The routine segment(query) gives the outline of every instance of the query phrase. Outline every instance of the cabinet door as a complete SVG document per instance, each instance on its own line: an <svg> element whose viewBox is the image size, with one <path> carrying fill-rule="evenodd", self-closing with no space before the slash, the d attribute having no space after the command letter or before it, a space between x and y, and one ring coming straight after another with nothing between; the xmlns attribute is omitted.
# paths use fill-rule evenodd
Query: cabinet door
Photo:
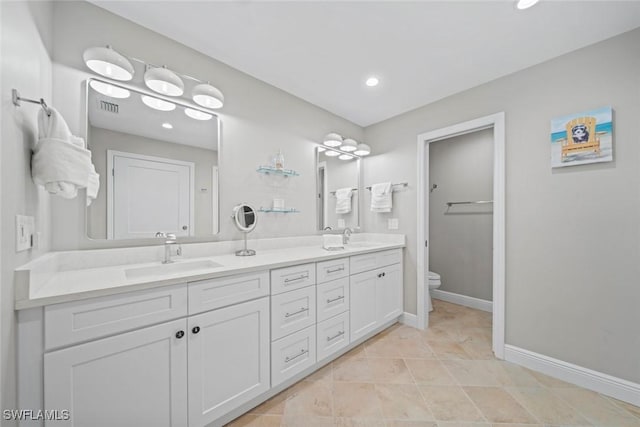
<svg viewBox="0 0 640 427"><path fill-rule="evenodd" d="M71 417L69 421L49 421L46 426L107 427L119 426L126 427L152 426L183 427L187 422L187 341L185 332L186 320L180 319L174 321L48 353L44 357L44 402L47 409L69 409ZM183 331L182 338L177 338L181 334L176 335L179 331Z"/></svg>
<svg viewBox="0 0 640 427"><path fill-rule="evenodd" d="M204 426L230 411L256 397L270 388L270 376L269 299L265 297L260 299L193 316L188 319L189 407L189 426Z"/></svg>
<svg viewBox="0 0 640 427"><path fill-rule="evenodd" d="M375 270L354 275L350 277L350 335L351 341L358 339L374 329L378 325L376 305L376 283L378 279L377 275L379 272Z"/></svg>
<svg viewBox="0 0 640 427"><path fill-rule="evenodd" d="M396 264L375 270L377 278L376 285L376 304L377 318L380 323L385 323L394 319L403 313L403 275L402 264Z"/></svg>

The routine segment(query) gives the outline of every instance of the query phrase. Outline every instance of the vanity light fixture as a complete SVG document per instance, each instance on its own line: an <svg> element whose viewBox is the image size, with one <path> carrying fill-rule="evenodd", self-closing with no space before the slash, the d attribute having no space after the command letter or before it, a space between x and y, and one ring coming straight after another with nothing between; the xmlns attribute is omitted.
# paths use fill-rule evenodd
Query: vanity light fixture
<svg viewBox="0 0 640 427"><path fill-rule="evenodd" d="M208 83L204 83L198 85L193 88L192 94L192 98L197 104L202 106L206 108L215 109L221 108L224 103L224 97L221 91Z"/></svg>
<svg viewBox="0 0 640 427"><path fill-rule="evenodd" d="M354 158L353 156L347 154L343 154L338 157L341 160L350 160Z"/></svg>
<svg viewBox="0 0 640 427"><path fill-rule="evenodd" d="M331 150L327 150L326 152L325 150L325 155L329 157L336 157L340 155L340 153L336 151Z"/></svg>
<svg viewBox="0 0 640 427"><path fill-rule="evenodd" d="M323 143L327 146L330 147L339 147L342 145L343 141L343 137L340 135L336 133L330 133L325 136Z"/></svg>
<svg viewBox="0 0 640 427"><path fill-rule="evenodd" d="M176 104L153 97L144 95L141 95L141 99L144 104L151 108L161 111L171 111L176 108Z"/></svg>
<svg viewBox="0 0 640 427"><path fill-rule="evenodd" d="M165 67L153 67L147 65L147 68L144 77L145 84L152 90L163 95L174 96L181 96L184 92L184 83L177 74Z"/></svg>
<svg viewBox="0 0 640 427"><path fill-rule="evenodd" d="M103 95L114 98L124 99L125 98L129 98L130 94L130 91L126 89L96 80L91 80L90 84L91 88L92 88Z"/></svg>
<svg viewBox="0 0 640 427"><path fill-rule="evenodd" d="M111 79L123 81L128 81L133 78L134 68L130 61L125 57L107 45L106 47L92 47L85 50L83 54L84 61L87 67L96 73Z"/></svg>
<svg viewBox="0 0 640 427"><path fill-rule="evenodd" d="M162 127L166 129L173 129L173 125L167 122L166 122L162 124Z"/></svg>
<svg viewBox="0 0 640 427"><path fill-rule="evenodd" d="M522 10L527 9L535 5L540 0L518 0L516 6L518 9Z"/></svg>
<svg viewBox="0 0 640 427"><path fill-rule="evenodd" d="M357 148L354 152L355 155L362 156L366 156L370 154L371 150L369 146L367 144L361 143L362 144L358 144Z"/></svg>
<svg viewBox="0 0 640 427"><path fill-rule="evenodd" d="M189 108L185 108L185 114L189 117L196 120L210 120L213 116L213 115L197 110Z"/></svg>
<svg viewBox="0 0 640 427"><path fill-rule="evenodd" d="M339 148L343 151L348 152L352 152L357 150L358 142L350 138L346 138L343 143L343 145Z"/></svg>
<svg viewBox="0 0 640 427"><path fill-rule="evenodd" d="M368 78L365 83L368 87L374 87L378 85L379 83L379 79L373 76L372 76Z"/></svg>

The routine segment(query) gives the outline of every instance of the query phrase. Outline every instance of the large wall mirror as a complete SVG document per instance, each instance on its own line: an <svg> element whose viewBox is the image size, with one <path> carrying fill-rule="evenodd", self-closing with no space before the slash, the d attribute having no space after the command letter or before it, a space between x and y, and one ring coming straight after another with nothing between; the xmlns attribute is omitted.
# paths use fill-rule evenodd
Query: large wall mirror
<svg viewBox="0 0 640 427"><path fill-rule="evenodd" d="M157 232L172 233L179 237L203 238L219 232L218 181L219 120L215 114L175 99L162 98L145 91L92 78L87 81L87 142L97 172L100 176L100 190L97 198L87 209L87 233L90 238L111 240L153 238Z"/></svg>
<svg viewBox="0 0 640 427"><path fill-rule="evenodd" d="M346 228L359 229L360 172L361 162L361 157L317 147L316 152L316 177L318 230L341 230Z"/></svg>

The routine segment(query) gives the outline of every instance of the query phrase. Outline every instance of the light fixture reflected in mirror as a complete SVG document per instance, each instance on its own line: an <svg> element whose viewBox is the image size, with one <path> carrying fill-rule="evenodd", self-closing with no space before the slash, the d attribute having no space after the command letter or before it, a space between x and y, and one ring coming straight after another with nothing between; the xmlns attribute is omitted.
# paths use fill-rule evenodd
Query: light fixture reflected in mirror
<svg viewBox="0 0 640 427"><path fill-rule="evenodd" d="M338 157L341 160L350 160L354 158L353 156L347 154L343 154Z"/></svg>
<svg viewBox="0 0 640 427"><path fill-rule="evenodd" d="M114 98L124 99L130 97L130 91L126 89L96 80L92 80L90 83L91 88L104 95Z"/></svg>
<svg viewBox="0 0 640 427"><path fill-rule="evenodd" d="M361 143L362 144L358 144L357 149L353 153L359 156L366 156L370 154L371 150L369 146L367 144Z"/></svg>
<svg viewBox="0 0 640 427"><path fill-rule="evenodd" d="M209 120L213 118L213 115L197 110L189 108L185 108L185 114L189 117L196 120Z"/></svg>
<svg viewBox="0 0 640 427"><path fill-rule="evenodd" d="M343 141L343 137L340 135L336 133L330 133L325 136L323 143L327 146L330 147L339 147L342 145Z"/></svg>
<svg viewBox="0 0 640 427"><path fill-rule="evenodd" d="M348 152L352 152L356 150L358 145L358 143L354 140L350 138L346 138L340 148L343 151Z"/></svg>
<svg viewBox="0 0 640 427"><path fill-rule="evenodd" d="M96 73L111 79L123 81L128 81L133 78L134 68L130 61L125 57L107 45L106 47L92 47L85 50L83 54L83 59L87 67Z"/></svg>
<svg viewBox="0 0 640 427"><path fill-rule="evenodd" d="M320 153L326 151L326 148L322 146L318 146L317 149L318 153Z"/></svg>
<svg viewBox="0 0 640 427"><path fill-rule="evenodd" d="M208 83L203 83L195 86L192 92L192 98L197 104L202 106L206 108L217 109L222 107L224 103L224 97L221 91Z"/></svg>
<svg viewBox="0 0 640 427"><path fill-rule="evenodd" d="M331 150L327 150L326 152L325 150L325 155L329 157L336 157L340 155L340 153L336 151Z"/></svg>
<svg viewBox="0 0 640 427"><path fill-rule="evenodd" d="M141 97L142 102L149 107L161 111L173 111L177 106L173 103L149 96L143 95Z"/></svg>
<svg viewBox="0 0 640 427"><path fill-rule="evenodd" d="M144 75L145 84L152 90L163 95L174 96L181 96L184 92L184 83L177 74L163 66L164 67L157 67L147 66L147 69Z"/></svg>

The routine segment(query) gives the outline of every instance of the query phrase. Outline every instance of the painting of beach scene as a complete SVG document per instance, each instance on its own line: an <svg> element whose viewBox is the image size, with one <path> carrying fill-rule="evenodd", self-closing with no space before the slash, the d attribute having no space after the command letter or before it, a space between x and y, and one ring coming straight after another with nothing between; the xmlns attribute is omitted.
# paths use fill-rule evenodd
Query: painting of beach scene
<svg viewBox="0 0 640 427"><path fill-rule="evenodd" d="M563 116L551 120L551 158L552 168L571 166L602 162L613 161L612 107L603 107L594 110Z"/></svg>

